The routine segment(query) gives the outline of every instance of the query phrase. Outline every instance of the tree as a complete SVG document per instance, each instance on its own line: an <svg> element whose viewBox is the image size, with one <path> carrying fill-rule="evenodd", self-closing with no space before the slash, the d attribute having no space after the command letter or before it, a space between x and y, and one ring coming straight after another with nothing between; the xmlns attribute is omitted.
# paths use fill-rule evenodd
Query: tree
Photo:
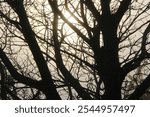
<svg viewBox="0 0 150 117"><path fill-rule="evenodd" d="M1 18L0 23L1 26L0 31L0 46L1 72L1 98L4 99L138 99L149 90L150 84L150 75L149 71L150 67L150 41L149 37L150 27L150 18L149 14L150 8L150 4L148 0L139 1L129 0L67 0L45 0L41 1L27 0L5 0L0 2L0 14ZM8 80L8 77L11 77L11 86L2 81Z"/></svg>

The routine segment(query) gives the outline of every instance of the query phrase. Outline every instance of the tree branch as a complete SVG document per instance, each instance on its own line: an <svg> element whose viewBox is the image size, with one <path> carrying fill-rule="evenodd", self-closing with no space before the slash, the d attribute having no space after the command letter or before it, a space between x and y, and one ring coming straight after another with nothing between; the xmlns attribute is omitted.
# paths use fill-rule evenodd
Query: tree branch
<svg viewBox="0 0 150 117"><path fill-rule="evenodd" d="M2 49L0 49L0 57L2 60L2 61L7 68L10 73L14 79L20 82L30 86L34 88L38 88L37 89L39 88L39 83L41 82L32 79L28 77L22 75L18 73L8 58L5 53L5 51L4 53Z"/></svg>
<svg viewBox="0 0 150 117"><path fill-rule="evenodd" d="M120 5L117 11L114 16L116 21L116 24L119 24L120 21L124 15L127 10L128 10L129 6L130 5L132 0L123 0L120 4Z"/></svg>
<svg viewBox="0 0 150 117"><path fill-rule="evenodd" d="M110 3L111 0L101 0L102 14L103 15L110 15L111 14L110 9L110 5L109 7Z"/></svg>
<svg viewBox="0 0 150 117"><path fill-rule="evenodd" d="M60 51L60 44L58 40L58 31L57 33L58 27L58 14L53 11L54 13L53 28L53 34L54 46L56 61L56 63L61 72L65 78L65 80L73 86L73 87L83 99L91 99L90 95L86 92L85 92L84 88L80 85L79 81L75 79L72 75L67 69L64 64L62 58ZM57 2L55 1L54 0L54 4L57 6Z"/></svg>
<svg viewBox="0 0 150 117"><path fill-rule="evenodd" d="M55 12L57 12L64 22L68 24L71 28L73 30L86 42L89 44L90 42L88 38L75 26L70 22L67 20L67 19L58 8L54 3L52 0L48 0L48 1L50 5L54 11ZM55 1L56 0L54 0L54 1Z"/></svg>
<svg viewBox="0 0 150 117"><path fill-rule="evenodd" d="M149 24L145 30L143 34L142 43L141 49L144 54L146 51L146 42L148 38L149 37L147 37L150 32L150 22L149 20Z"/></svg>
<svg viewBox="0 0 150 117"><path fill-rule="evenodd" d="M101 15L100 14L94 5L93 1L91 0L81 0L81 2L85 4L87 7L92 13L94 17L95 19L96 17L97 22L99 22L101 18Z"/></svg>
<svg viewBox="0 0 150 117"><path fill-rule="evenodd" d="M135 90L128 99L132 100L136 100L140 98L150 86L150 73L146 78Z"/></svg>

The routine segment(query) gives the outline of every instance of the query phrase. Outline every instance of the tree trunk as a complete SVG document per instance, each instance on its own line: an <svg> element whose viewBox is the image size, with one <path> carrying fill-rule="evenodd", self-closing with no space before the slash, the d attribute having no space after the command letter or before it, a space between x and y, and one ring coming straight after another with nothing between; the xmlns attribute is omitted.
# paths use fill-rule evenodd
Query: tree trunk
<svg viewBox="0 0 150 117"><path fill-rule="evenodd" d="M103 97L104 101L105 99L108 100L121 100L121 83L118 82L114 79L110 80L105 83L105 92Z"/></svg>

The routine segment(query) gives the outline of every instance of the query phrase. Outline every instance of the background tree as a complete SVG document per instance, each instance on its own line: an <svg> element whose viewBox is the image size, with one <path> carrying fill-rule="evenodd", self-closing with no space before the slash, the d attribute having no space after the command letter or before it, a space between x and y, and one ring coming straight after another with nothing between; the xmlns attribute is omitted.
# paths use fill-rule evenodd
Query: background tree
<svg viewBox="0 0 150 117"><path fill-rule="evenodd" d="M50 0L4 0L0 2L0 26L0 49L1 67L0 71L1 77L1 98L4 99L141 99L142 94L147 95L150 84L150 41L149 37L150 27L150 4L148 0L139 1L131 0ZM11 84L6 83L7 80L11 81Z"/></svg>

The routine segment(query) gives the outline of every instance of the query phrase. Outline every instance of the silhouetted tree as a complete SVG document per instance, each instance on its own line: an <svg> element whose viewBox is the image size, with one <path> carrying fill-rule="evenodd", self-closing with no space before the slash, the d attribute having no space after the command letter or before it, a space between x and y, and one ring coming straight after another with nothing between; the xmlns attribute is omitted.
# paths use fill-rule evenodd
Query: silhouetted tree
<svg viewBox="0 0 150 117"><path fill-rule="evenodd" d="M53 0L4 0L0 2L0 26L0 51L1 67L0 71L1 77L1 98L4 99L140 99L149 90L150 84L150 41L149 37L150 29L150 18L149 14L150 10L150 2L146 0L141 1L129 0ZM11 84L7 84L8 77L11 78Z"/></svg>

